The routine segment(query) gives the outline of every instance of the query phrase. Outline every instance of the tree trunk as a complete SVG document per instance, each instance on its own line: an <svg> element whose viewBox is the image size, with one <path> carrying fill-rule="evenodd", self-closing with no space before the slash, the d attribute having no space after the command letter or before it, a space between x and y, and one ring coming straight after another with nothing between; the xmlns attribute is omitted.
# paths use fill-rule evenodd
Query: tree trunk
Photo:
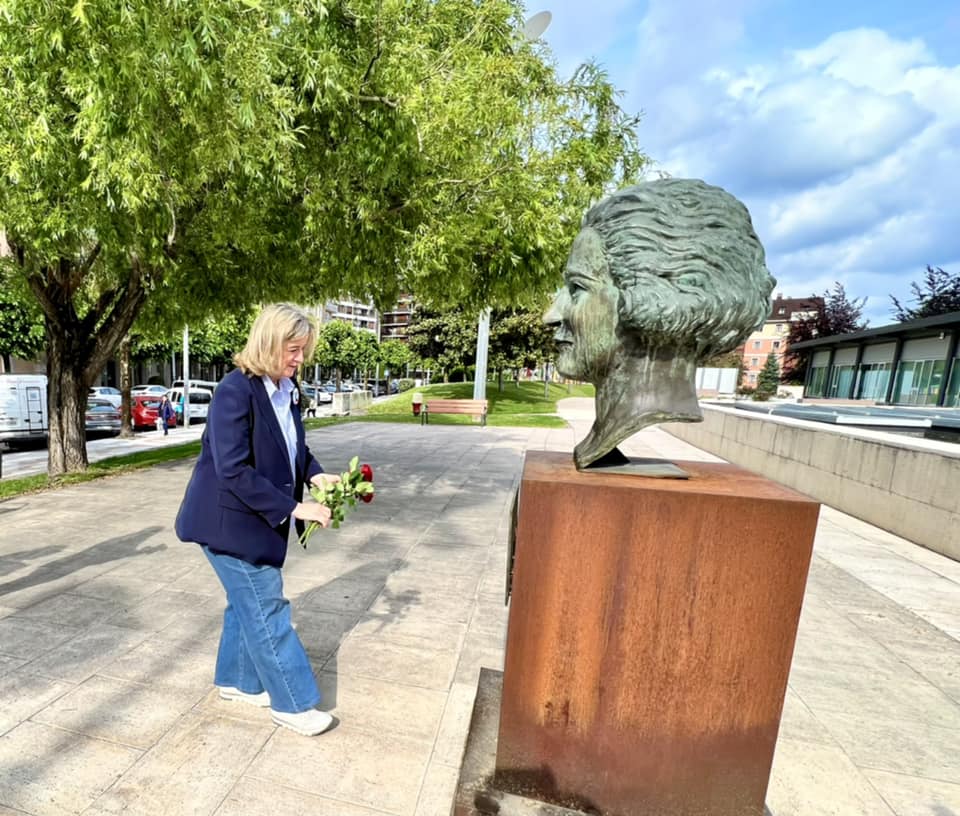
<svg viewBox="0 0 960 816"><path fill-rule="evenodd" d="M502 393L503 391L503 370L498 368L498 391Z"/></svg>
<svg viewBox="0 0 960 816"><path fill-rule="evenodd" d="M53 477L84 470L89 466L85 441L85 414L90 384L84 381L86 362L78 351L84 344L67 334L52 331L48 320L47 329L47 361L49 429L48 452L48 476Z"/></svg>
<svg viewBox="0 0 960 816"><path fill-rule="evenodd" d="M121 425L120 438L132 438L134 434L131 414L132 400L130 392L132 387L131 372L131 347L130 338L127 334L120 343L119 358L121 401Z"/></svg>

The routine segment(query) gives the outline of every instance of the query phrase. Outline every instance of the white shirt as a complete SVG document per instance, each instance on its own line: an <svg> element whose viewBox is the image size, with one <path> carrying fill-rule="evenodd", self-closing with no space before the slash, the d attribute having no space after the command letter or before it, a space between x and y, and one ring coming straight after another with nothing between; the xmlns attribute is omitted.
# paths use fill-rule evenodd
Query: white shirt
<svg viewBox="0 0 960 816"><path fill-rule="evenodd" d="M291 474L295 481L297 450L297 433L291 407L292 395L295 389L292 380L285 377L281 378L277 387L269 376L263 374L261 378L265 387L277 420L286 442L291 470Z"/></svg>

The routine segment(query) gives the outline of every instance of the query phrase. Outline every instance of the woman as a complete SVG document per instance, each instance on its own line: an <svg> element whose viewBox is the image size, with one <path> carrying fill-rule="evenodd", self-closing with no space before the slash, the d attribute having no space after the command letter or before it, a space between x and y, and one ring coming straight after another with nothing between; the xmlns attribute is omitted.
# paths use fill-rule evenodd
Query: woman
<svg viewBox="0 0 960 816"><path fill-rule="evenodd" d="M281 569L285 559L291 517L301 533L305 522L329 523L331 510L319 503L301 501L305 483L337 482L339 477L325 475L305 444L295 372L314 350L316 331L308 315L291 304L277 304L265 307L255 321L244 349L234 357L238 367L223 379L213 398L199 456L176 521L176 533L181 540L199 543L226 591L227 600L214 680L223 698L271 708L274 722L305 735L319 735L333 724L332 716L315 708L321 696L305 651L291 624L289 602L283 596Z"/></svg>
<svg viewBox="0 0 960 816"><path fill-rule="evenodd" d="M161 401L158 410L158 416L161 422L163 434L168 435L170 422L175 416L175 411L166 394L161 397Z"/></svg>

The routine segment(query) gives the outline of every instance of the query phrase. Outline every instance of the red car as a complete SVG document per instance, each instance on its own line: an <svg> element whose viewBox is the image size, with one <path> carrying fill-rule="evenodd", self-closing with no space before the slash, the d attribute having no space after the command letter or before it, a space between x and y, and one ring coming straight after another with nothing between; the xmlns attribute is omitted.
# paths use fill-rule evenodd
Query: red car
<svg viewBox="0 0 960 816"><path fill-rule="evenodd" d="M161 397L152 395L131 395L131 421L134 428L156 428L158 413ZM177 421L175 416L168 421L168 427L175 427Z"/></svg>

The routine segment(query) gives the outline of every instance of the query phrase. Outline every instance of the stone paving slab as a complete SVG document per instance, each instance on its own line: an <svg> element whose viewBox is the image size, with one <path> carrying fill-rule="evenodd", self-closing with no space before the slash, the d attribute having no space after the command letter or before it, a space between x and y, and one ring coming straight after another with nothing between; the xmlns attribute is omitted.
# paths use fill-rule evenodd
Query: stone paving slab
<svg viewBox="0 0 960 816"><path fill-rule="evenodd" d="M219 700L211 685L223 595L198 547L177 542L171 527L192 463L177 463L0 503L0 814L283 816L448 816L481 667L502 668L507 615L503 597L509 507L526 450L570 450L590 425L592 402L569 401L565 429L521 429L352 423L309 432L310 445L328 469L339 470L355 454L376 467L377 500L357 510L340 531L319 531L305 551L292 542L285 578L295 621L339 726L312 740L274 727L265 710ZM768 798L772 816L956 816L960 803L960 564L830 509L823 508ZM623 446L629 455L717 460L656 429L647 429Z"/></svg>

